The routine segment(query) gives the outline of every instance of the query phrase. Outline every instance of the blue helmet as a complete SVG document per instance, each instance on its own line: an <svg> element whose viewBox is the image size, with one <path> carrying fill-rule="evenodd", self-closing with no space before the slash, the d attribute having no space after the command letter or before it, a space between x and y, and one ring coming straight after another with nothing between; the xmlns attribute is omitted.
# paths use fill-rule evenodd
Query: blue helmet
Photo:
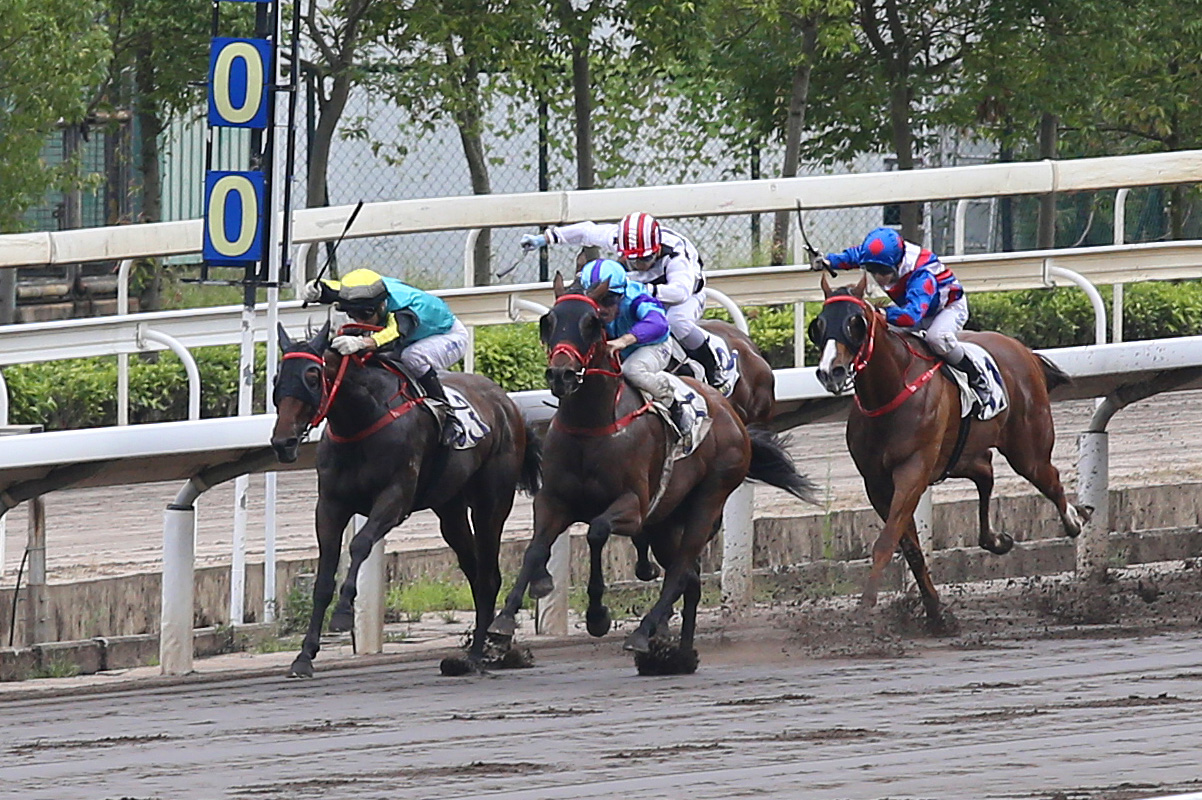
<svg viewBox="0 0 1202 800"><path fill-rule="evenodd" d="M609 293L625 294L627 286L626 269L619 263L610 259L597 259L586 264L581 271L581 285L586 291L609 279Z"/></svg>
<svg viewBox="0 0 1202 800"><path fill-rule="evenodd" d="M897 231L889 227L879 227L869 232L862 245L860 261L862 266L870 272L885 270L896 270L903 258L905 250L905 243Z"/></svg>

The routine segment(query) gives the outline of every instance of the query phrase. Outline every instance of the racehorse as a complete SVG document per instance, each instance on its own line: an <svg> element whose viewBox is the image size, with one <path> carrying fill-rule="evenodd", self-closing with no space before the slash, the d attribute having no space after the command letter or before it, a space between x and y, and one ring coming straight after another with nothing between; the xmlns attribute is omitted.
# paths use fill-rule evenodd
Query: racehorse
<svg viewBox="0 0 1202 800"><path fill-rule="evenodd" d="M728 400L746 425L767 425L773 417L775 402L775 376L771 367L748 335L732 324L716 319L705 319L698 322L701 328L724 339L730 349L738 354L738 365L740 376Z"/></svg>
<svg viewBox="0 0 1202 800"><path fill-rule="evenodd" d="M329 625L334 632L351 629L358 570L376 542L415 511L432 508L439 518L442 536L454 551L470 585L475 608L475 623L466 665L454 658L443 662L443 673L458 674L476 669L484 659L487 627L492 622L501 581L498 561L501 532L517 487L534 494L540 481L540 444L507 394L487 377L448 372L442 380L465 397L490 431L470 449L452 449L439 445L439 423L414 390L415 382L394 365L378 357L341 356L329 349L330 327L328 323L309 341L291 341L280 326L282 357L273 395L278 415L271 442L281 462L295 461L300 440L323 417L328 421L317 451L318 495L316 517L319 559L311 619L299 654L291 665L290 676L311 677L325 612L333 596L343 531L354 513L368 518L349 543L350 565Z"/></svg>
<svg viewBox="0 0 1202 800"><path fill-rule="evenodd" d="M489 632L510 639L516 631L515 615L527 590L534 599L546 596L554 588L547 566L552 544L573 522L587 522L590 560L586 622L589 633L599 638L611 629L611 616L603 601L602 550L610 535L643 536L666 571L659 598L623 645L636 653L640 671L691 672L698 666L693 644L701 586L698 557L719 528L723 504L730 493L747 477L773 484L808 502L816 502L815 485L797 473L792 461L772 432L761 429L750 432L719 391L692 379L683 379L692 391L703 396L712 427L691 454L672 462L675 437L648 401L624 382L616 361L608 353L598 302L608 291L608 280L582 294L578 284L566 290L561 276L556 275L554 307L540 321L540 336L549 353L546 381L560 402L544 441L544 482L534 501L534 533L515 584ZM677 599L684 596L679 648L661 647L652 658L652 638L666 623Z"/></svg>
<svg viewBox="0 0 1202 800"><path fill-rule="evenodd" d="M862 606L874 606L883 571L900 544L921 594L930 627L938 632L948 625L924 559L913 515L924 489L948 476L972 479L979 493L979 546L998 555L1012 549L1013 537L990 530L989 505L993 486L992 447L1001 452L1016 472L1042 492L1058 509L1065 534L1075 538L1093 510L1068 503L1057 469L1051 462L1054 430L1048 391L1070 380L1062 370L1014 339L995 332L962 333L962 341L980 345L994 358L1009 398L1009 407L987 421L970 419L962 436L960 393L954 381L936 375L943 363L915 337L889 328L882 313L864 299L866 275L855 287L832 290L824 274L822 284L826 299L823 309L811 324L808 333L821 352L816 375L827 390L839 395L854 381L854 402L848 417L846 440L873 507L885 524L873 547L872 566L862 596Z"/></svg>

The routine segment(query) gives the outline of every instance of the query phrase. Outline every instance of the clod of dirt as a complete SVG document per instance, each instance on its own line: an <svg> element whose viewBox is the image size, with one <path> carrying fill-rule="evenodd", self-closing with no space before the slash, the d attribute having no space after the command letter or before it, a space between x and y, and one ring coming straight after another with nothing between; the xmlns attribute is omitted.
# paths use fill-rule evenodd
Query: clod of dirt
<svg viewBox="0 0 1202 800"><path fill-rule="evenodd" d="M695 648L684 652L677 643L659 639L652 639L650 653L635 653L635 664L639 675L646 676L694 674L699 666L699 656Z"/></svg>

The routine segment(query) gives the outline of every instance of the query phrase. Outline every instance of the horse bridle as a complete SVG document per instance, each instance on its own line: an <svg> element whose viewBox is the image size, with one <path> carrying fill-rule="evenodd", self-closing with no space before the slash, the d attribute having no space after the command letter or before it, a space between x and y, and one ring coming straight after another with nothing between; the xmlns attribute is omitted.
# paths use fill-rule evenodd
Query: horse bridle
<svg viewBox="0 0 1202 800"><path fill-rule="evenodd" d="M916 351L904 337L902 342L911 357L906 367L906 371L915 357L934 363L932 367L926 370L914 381L904 384L902 389L891 401L876 409L866 409L860 402L858 393L855 398L856 405L863 414L870 417L881 416L895 409L932 378L941 366L940 360ZM854 302L864 310L868 330L862 343L850 366L853 378L868 365L875 347L875 334L877 327L881 323L879 310L861 298L851 295L834 295L825 299L824 306L835 301L847 301Z"/></svg>
<svg viewBox="0 0 1202 800"><path fill-rule="evenodd" d="M557 343L548 350L548 364L555 355L562 353L567 354L579 362L580 368L574 372L578 384L589 375L602 375L610 377L621 377L620 365L616 354L608 354L610 369L589 366L606 347L606 340L604 336L592 344L587 351L583 352L574 343L563 341ZM599 314L600 306L593 298L582 294L563 294L556 299L555 306L566 300L584 301Z"/></svg>

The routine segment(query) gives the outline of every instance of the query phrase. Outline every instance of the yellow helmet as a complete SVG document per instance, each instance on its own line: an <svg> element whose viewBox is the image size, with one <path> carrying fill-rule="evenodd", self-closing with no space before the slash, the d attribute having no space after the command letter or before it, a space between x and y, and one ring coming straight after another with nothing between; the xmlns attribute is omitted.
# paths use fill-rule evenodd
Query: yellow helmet
<svg viewBox="0 0 1202 800"><path fill-rule="evenodd" d="M360 310L374 310L387 299L388 293L382 277L371 269L356 269L349 273L341 280L337 304L338 308L343 311Z"/></svg>

